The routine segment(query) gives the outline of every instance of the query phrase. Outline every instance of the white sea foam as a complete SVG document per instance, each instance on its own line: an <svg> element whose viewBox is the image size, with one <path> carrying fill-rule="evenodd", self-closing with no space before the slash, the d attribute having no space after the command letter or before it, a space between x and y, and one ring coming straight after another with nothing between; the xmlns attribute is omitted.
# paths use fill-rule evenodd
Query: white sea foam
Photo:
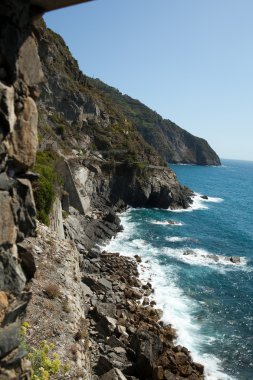
<svg viewBox="0 0 253 380"><path fill-rule="evenodd" d="M188 239L187 237L183 237L173 236L171 237L166 237L166 240L170 242L180 242L188 240Z"/></svg>
<svg viewBox="0 0 253 380"><path fill-rule="evenodd" d="M240 257L240 262L236 263L232 262L228 256L218 255L207 251L203 249L196 248L192 249L184 248L177 249L171 248L164 248L163 253L178 260L179 260L191 265L195 265L216 267L227 267L240 269L244 269L247 265L247 259L244 257Z"/></svg>
<svg viewBox="0 0 253 380"><path fill-rule="evenodd" d="M186 209L179 209L173 210L169 208L168 210L174 212L178 213L183 212L190 212L198 210L207 210L208 208L207 203L219 203L225 201L221 198L217 197L208 197L208 199L206 199L202 198L202 195L198 193L194 193L194 194L192 197L192 204Z"/></svg>
<svg viewBox="0 0 253 380"><path fill-rule="evenodd" d="M172 224L171 221L159 221L153 220L149 222L152 224L160 225L169 226L167 225L172 226L181 226L184 224L181 222L175 221L174 220Z"/></svg>
<svg viewBox="0 0 253 380"><path fill-rule="evenodd" d="M223 373L221 367L221 361L216 357L207 353L201 353L202 343L207 342L211 343L215 338L212 336L205 336L200 332L201 326L201 322L195 316L199 308L204 307L201 304L187 297L184 293L178 286L177 269L173 266L161 266L156 257L162 252L142 239L130 239L135 229L135 224L129 220L128 215L125 214L120 218L125 230L120 233L107 245L106 249L112 252L120 252L125 255L132 257L136 254L142 256L142 263L139 265L140 279L145 282L150 281L155 291L152 297L155 299L158 308L164 310L163 319L164 323L170 323L178 332L177 343L185 346L190 350L194 360L203 364L205 368L205 376L206 380L235 380L235 379ZM177 258L183 257L183 251L173 249L167 250L167 254L176 256ZM206 255L209 253L200 250L196 252Z"/></svg>

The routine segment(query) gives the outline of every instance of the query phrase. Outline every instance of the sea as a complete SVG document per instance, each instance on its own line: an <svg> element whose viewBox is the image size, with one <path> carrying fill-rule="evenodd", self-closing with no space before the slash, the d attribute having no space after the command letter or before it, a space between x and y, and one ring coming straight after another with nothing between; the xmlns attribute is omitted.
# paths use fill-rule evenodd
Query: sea
<svg viewBox="0 0 253 380"><path fill-rule="evenodd" d="M177 330L177 343L186 346L191 352L193 359L205 365L205 375L207 380L253 380L253 161L223 160L221 167L182 165L170 165L177 175L179 181L194 191L193 203L189 209L176 211L157 209L130 208L120 216L124 230L106 245L107 250L133 257L137 254L143 259L139 267L140 276L143 281L151 281L154 288L153 297L159 308L163 309L163 322L172 324ZM203 199L201 195L206 195L209 199ZM234 256L238 259L230 261Z"/></svg>

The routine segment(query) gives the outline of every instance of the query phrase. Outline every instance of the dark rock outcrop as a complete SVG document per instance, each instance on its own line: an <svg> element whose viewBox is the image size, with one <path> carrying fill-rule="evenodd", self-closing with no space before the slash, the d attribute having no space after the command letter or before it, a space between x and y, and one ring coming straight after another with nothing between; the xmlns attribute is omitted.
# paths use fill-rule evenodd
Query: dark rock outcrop
<svg viewBox="0 0 253 380"><path fill-rule="evenodd" d="M30 20L30 2L26 0L2 0L0 6L0 205L0 287L1 291L0 308L0 379L19 378L22 372L24 377L29 375L29 367L25 368L23 359L25 352L19 349L19 324L15 322L24 312L30 296L27 285L35 271L34 261L32 255L17 245L26 237L35 235L35 208L29 172L35 161L37 146L37 126L38 114L35 102L37 95L37 88L42 79L42 73L40 61L37 50L36 40L33 35Z"/></svg>

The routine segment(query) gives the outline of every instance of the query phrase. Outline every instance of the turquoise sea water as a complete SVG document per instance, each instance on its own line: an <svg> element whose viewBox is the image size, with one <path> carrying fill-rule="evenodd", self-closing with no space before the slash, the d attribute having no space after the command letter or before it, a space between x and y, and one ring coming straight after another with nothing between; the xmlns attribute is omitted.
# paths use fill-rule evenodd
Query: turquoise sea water
<svg viewBox="0 0 253 380"><path fill-rule="evenodd" d="M158 306L164 310L164 320L174 325L178 332L178 342L191 350L194 359L204 364L206 369L206 378L212 380L226 379L253 380L253 162L224 160L221 167L204 167L184 165L171 165L181 182L196 192L192 207L187 211L154 210L146 209L130 209L120 216L125 229L105 248L132 256L136 254L142 256L143 262L140 268L141 278L152 281L155 291L154 296ZM240 263L234 264L228 259L232 256L240 257ZM205 194L210 198L204 201L199 194ZM168 220L173 220L176 224L168 224Z"/></svg>

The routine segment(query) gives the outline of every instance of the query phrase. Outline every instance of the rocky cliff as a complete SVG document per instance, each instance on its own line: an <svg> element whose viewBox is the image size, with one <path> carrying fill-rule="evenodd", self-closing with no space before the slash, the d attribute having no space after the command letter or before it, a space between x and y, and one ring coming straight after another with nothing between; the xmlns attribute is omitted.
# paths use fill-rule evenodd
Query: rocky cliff
<svg viewBox="0 0 253 380"><path fill-rule="evenodd" d="M35 29L38 42L39 53L45 77L44 83L41 87L41 94L38 105L39 109L39 129L40 149L44 151L51 148L57 152L69 162L70 171L79 178L79 186L82 182L81 188L83 208L81 212L85 214L91 206L96 207L103 200L107 206L117 204L120 200L129 205L137 206L169 208L187 207L190 199L191 192L179 184L174 173L168 168L159 155L143 138L129 119L98 89L92 85L86 76L81 73L76 62L71 55L62 38L47 28L44 23L40 22ZM65 179L65 189L69 194L68 183ZM64 172L61 166L60 174ZM69 175L64 176L69 179Z"/></svg>
<svg viewBox="0 0 253 380"><path fill-rule="evenodd" d="M101 90L132 123L146 141L155 148L158 153L168 162L173 163L178 163L204 165L220 165L220 159L213 149L209 145L207 141L201 138L194 136L171 121L163 118L139 101L121 93L121 92L97 79L89 78L89 82L93 84L96 88Z"/></svg>
<svg viewBox="0 0 253 380"><path fill-rule="evenodd" d="M127 205L168 208L188 207L193 192L178 183L176 177L152 147L144 140L131 121L99 90L82 74L62 39L47 28L42 21L33 24L32 19L39 9L33 9L29 1L3 0L0 6L0 192L1 207L0 232L0 379L6 379L82 379L118 379L151 378L155 380L180 378L203 379L203 366L193 362L186 348L174 345L175 335L171 327L164 327L160 321L161 314L147 298L153 292L149 284L140 284L136 262L117 255L101 253L98 245L116 234L122 228L116 212L124 210ZM34 194L37 208L37 216L49 226L36 224ZM145 296L145 301L142 305L139 300ZM142 373L143 366L148 369Z"/></svg>

